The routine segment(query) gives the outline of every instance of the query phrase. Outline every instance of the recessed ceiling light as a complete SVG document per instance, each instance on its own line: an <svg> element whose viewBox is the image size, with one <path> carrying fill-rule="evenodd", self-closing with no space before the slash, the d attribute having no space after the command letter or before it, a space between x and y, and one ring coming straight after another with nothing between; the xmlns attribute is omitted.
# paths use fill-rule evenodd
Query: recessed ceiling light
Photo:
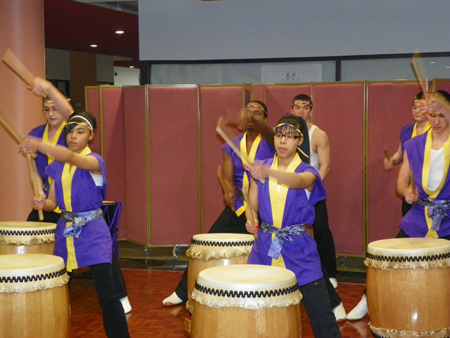
<svg viewBox="0 0 450 338"><path fill-rule="evenodd" d="M129 68L134 68L134 66L129 66Z"/></svg>
<svg viewBox="0 0 450 338"><path fill-rule="evenodd" d="M98 47L98 45L94 44L89 45L94 48Z"/></svg>
<svg viewBox="0 0 450 338"><path fill-rule="evenodd" d="M122 30L116 30L115 33L118 34L124 34L124 31Z"/></svg>
<svg viewBox="0 0 450 338"><path fill-rule="evenodd" d="M433 61L431 61L430 64L435 64L435 62Z"/></svg>

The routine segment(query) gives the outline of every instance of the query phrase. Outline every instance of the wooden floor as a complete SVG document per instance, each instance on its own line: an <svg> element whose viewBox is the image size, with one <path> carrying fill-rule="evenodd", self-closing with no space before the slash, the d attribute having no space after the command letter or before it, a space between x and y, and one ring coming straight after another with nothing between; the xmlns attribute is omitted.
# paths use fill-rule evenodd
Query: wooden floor
<svg viewBox="0 0 450 338"><path fill-rule="evenodd" d="M150 267L144 264L137 264L127 260L120 261L127 286L130 301L133 309L131 313L127 315L131 337L138 338L148 337L157 338L189 338L189 333L184 329L185 319L191 317L183 305L169 308L162 307L162 300L173 292L181 277L182 273L182 268L169 269L165 267ZM71 312L71 319L70 338L95 338L106 337L102 324L101 312L92 281L77 278L72 283L70 292ZM349 311L358 303L364 289L364 278L358 278L354 280L343 272L338 276L339 286L337 290L343 301L345 309ZM339 324L342 338L371 337L371 333L368 324L369 318L367 315L363 320L355 322L346 321ZM302 319L303 337L308 338L313 336L311 328L305 312L302 307Z"/></svg>

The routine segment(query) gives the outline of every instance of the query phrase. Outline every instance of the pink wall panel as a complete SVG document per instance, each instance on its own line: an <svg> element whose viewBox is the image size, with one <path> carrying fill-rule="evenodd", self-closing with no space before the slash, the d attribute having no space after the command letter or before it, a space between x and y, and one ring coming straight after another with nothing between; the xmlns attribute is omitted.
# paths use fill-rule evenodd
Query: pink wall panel
<svg viewBox="0 0 450 338"><path fill-rule="evenodd" d="M212 225L218 217L224 208L222 191L217 178L217 169L219 164L222 164L223 154L221 147L224 142L216 131L216 127L219 116L236 119L244 103L245 88L241 85L234 86L200 86L200 93L201 131L202 142L201 147L202 158L203 200L203 232L208 232ZM236 128L236 136L238 132Z"/></svg>
<svg viewBox="0 0 450 338"><path fill-rule="evenodd" d="M252 89L250 97L250 100L258 100L264 102L265 102L265 85L263 84L252 84Z"/></svg>
<svg viewBox="0 0 450 338"><path fill-rule="evenodd" d="M102 155L105 161L107 170L107 179L108 187L106 200L113 201L122 202L124 205L119 225L119 238L126 238L126 212L125 172L125 144L123 92L122 87L100 86L101 103L102 129L103 133L102 138Z"/></svg>
<svg viewBox="0 0 450 338"><path fill-rule="evenodd" d="M436 79L434 82L435 91L436 90L442 90L446 91L450 93L450 79Z"/></svg>
<svg viewBox="0 0 450 338"><path fill-rule="evenodd" d="M389 83L368 83L368 197L368 227L369 231L368 238L369 243L376 240L395 237L399 231L398 225L401 219L401 200L395 195L395 189L399 166L389 172L385 172L383 164L385 146L393 156L400 144L399 135L402 127L413 122L411 109L414 96L421 91L419 85L415 82L391 82Z"/></svg>
<svg viewBox="0 0 450 338"><path fill-rule="evenodd" d="M151 245L175 244L189 244L193 234L199 232L199 224L198 131L198 86L149 87L150 141L151 189Z"/></svg>
<svg viewBox="0 0 450 338"><path fill-rule="evenodd" d="M125 199L126 213L126 232L128 240L144 245L149 246L150 244L149 238L150 224L149 217L150 213L149 206L149 194L150 184L149 175L150 169L147 163L149 156L149 145L147 141L149 134L145 101L146 91L146 87L124 87L123 91L125 116L124 120L125 140L125 173L126 195Z"/></svg>
<svg viewBox="0 0 450 338"><path fill-rule="evenodd" d="M95 137L93 141L90 146L91 150L96 153L101 154L101 139L102 127L100 121L100 92L99 87L85 87L86 103L86 108L88 112L95 116L97 120L97 125L98 125Z"/></svg>
<svg viewBox="0 0 450 338"><path fill-rule="evenodd" d="M363 166L363 134L364 100L364 83L354 83L314 84L312 88L312 94L314 106L312 113L313 122L326 132L329 138L331 154L331 170L324 183L327 190L327 204L330 228L333 234L337 253L364 255Z"/></svg>
<svg viewBox="0 0 450 338"><path fill-rule="evenodd" d="M311 85L289 85L265 85L265 102L268 108L269 114L269 125L274 126L276 125L280 118L290 112L291 108L291 104L293 97L299 94L303 94L310 95L311 91Z"/></svg>

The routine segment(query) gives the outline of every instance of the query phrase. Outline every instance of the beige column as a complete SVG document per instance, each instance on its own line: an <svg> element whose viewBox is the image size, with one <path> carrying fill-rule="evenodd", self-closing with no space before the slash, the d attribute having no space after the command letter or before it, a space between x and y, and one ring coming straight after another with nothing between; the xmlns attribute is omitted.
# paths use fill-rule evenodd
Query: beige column
<svg viewBox="0 0 450 338"><path fill-rule="evenodd" d="M2 0L0 14L1 31L0 36L0 55L2 58L8 47L14 53L35 76L45 77L45 56L44 33L43 0ZM24 221L31 210L32 189L29 178L26 158L18 154L16 144L4 128L0 126L0 221ZM3 114L21 135L27 135L32 128L45 123L45 119L42 113L41 99L35 96L27 89L27 85L3 63L0 63L0 104L3 108Z"/></svg>

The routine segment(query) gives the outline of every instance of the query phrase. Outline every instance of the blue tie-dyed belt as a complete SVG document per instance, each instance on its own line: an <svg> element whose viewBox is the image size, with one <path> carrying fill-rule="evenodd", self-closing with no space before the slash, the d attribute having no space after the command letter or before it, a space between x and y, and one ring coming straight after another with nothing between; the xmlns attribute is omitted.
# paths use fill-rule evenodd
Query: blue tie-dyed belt
<svg viewBox="0 0 450 338"><path fill-rule="evenodd" d="M62 211L62 219L67 222L73 222L72 225L65 228L63 233L64 237L73 237L78 238L82 231L82 227L89 222L97 220L103 218L103 212L101 208L91 211L76 213L69 212L65 211Z"/></svg>
<svg viewBox="0 0 450 338"><path fill-rule="evenodd" d="M440 225L442 220L448 217L446 213L450 208L450 201L446 200L436 200L438 199L433 200L427 199L422 200L418 199L417 204L427 207L429 207L427 214L433 220L431 230L437 231L440 229Z"/></svg>
<svg viewBox="0 0 450 338"><path fill-rule="evenodd" d="M280 229L266 223L262 222L259 228L260 231L267 233L275 233L275 236L269 249L268 256L269 256L277 260L279 256L285 240L292 244L294 241L290 235L301 236L306 234L306 224L298 224L286 227Z"/></svg>

